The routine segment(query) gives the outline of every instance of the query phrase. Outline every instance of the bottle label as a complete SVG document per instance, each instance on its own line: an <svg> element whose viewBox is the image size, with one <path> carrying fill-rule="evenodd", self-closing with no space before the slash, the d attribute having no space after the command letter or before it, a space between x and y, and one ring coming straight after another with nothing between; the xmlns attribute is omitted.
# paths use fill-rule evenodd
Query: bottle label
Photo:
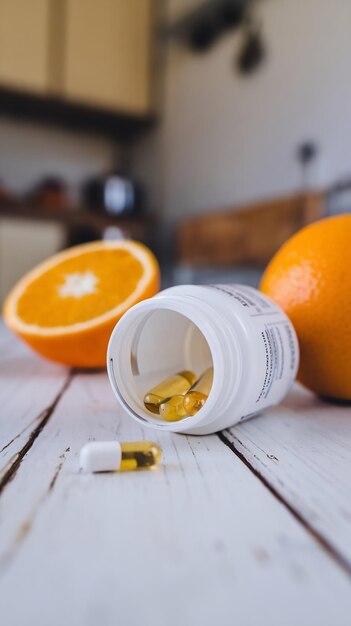
<svg viewBox="0 0 351 626"><path fill-rule="evenodd" d="M272 386L275 382L283 379L286 370L295 371L296 365L296 350L294 344L292 333L289 322L281 323L269 323L264 325L264 330L261 331L261 339L264 345L265 359L265 374L262 386L256 399L256 404L269 396Z"/></svg>
<svg viewBox="0 0 351 626"><path fill-rule="evenodd" d="M295 335L291 323L279 308L264 295L249 286L237 285L223 285L211 285L212 288L225 294L234 300L237 305L244 310L252 320L253 330L257 338L256 383L252 389L252 398L246 414L241 417L240 421L247 419L263 409L274 404L281 399L294 378L297 369L298 349Z"/></svg>
<svg viewBox="0 0 351 626"><path fill-rule="evenodd" d="M255 289L248 286L236 285L211 285L211 287L226 294L234 299L241 307L245 309L250 316L255 317L270 315L280 315L280 311L277 311L274 305L267 299L263 296Z"/></svg>

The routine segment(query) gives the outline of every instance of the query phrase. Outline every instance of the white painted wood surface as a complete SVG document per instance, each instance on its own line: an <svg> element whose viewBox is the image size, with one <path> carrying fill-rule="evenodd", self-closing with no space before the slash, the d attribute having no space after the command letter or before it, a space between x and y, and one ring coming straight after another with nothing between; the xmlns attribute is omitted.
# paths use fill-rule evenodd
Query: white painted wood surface
<svg viewBox="0 0 351 626"><path fill-rule="evenodd" d="M330 404L319 399L301 386L296 385L282 405L273 409L267 414L223 433L246 460L314 531L337 553L351 571L351 408Z"/></svg>
<svg viewBox="0 0 351 626"><path fill-rule="evenodd" d="M194 437L147 431L124 415L115 402L105 374L68 374L64 369L40 360L2 329L0 336L0 440L2 471L0 499L0 595L1 623L5 626L113 626L120 624L155 626L192 625L247 626L350 626L351 592L349 560L350 530L348 526L351 410L322 404L299 390L295 391L280 408L219 436ZM81 445L92 439L113 440L153 439L161 444L165 455L161 467L155 471L85 476L79 468L78 456Z"/></svg>
<svg viewBox="0 0 351 626"><path fill-rule="evenodd" d="M38 357L25 348L6 331L0 319L0 463L0 479L10 468L20 451L27 441L30 434L36 428L40 427L40 423L46 419L47 413L63 389L69 376L67 370Z"/></svg>

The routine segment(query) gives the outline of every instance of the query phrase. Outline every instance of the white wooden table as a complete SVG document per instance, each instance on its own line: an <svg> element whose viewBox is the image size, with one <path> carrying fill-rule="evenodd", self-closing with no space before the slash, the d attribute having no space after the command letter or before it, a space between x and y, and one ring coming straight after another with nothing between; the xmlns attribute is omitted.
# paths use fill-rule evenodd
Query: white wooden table
<svg viewBox="0 0 351 626"><path fill-rule="evenodd" d="M257 626L351 626L351 409L322 403L297 386L284 403L267 414L223 433L205 437L171 435L143 428L123 414L116 403L105 374L70 373L33 355L1 326L0 339L0 620L1 626L115 626L121 624L148 626ZM79 468L78 456L81 446L89 440L114 440L154 439L164 448L164 462L157 471L94 475L84 475Z"/></svg>

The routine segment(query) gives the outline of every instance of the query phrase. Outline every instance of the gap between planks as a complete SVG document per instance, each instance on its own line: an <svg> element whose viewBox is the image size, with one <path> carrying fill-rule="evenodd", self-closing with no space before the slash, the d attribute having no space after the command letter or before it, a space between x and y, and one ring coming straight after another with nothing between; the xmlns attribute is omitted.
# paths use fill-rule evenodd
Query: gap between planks
<svg viewBox="0 0 351 626"><path fill-rule="evenodd" d="M217 433L219 440L231 450L260 481L263 486L268 489L273 496L280 502L318 543L327 553L343 570L349 576L351 576L351 565L335 547L295 508L288 502L284 498L270 482L255 468L251 464L245 456L237 449L232 441L227 438L224 431ZM51 416L54 412L58 404L70 385L74 377L78 372L72 370L68 375L59 391L49 406L40 413L35 421L39 422L30 434L26 442L2 474L0 478L0 496L8 484L15 476L24 458L31 448L48 422ZM57 470L50 484L50 491L54 486L58 474Z"/></svg>
<svg viewBox="0 0 351 626"><path fill-rule="evenodd" d="M262 475L235 446L233 442L226 437L225 431L221 431L216 433L221 442L230 449L261 482L270 492L293 516L318 543L327 553L343 570L347 575L351 577L351 564L329 541L325 536L321 533L295 508L287 501L284 498L280 492L269 482L267 478Z"/></svg>
<svg viewBox="0 0 351 626"><path fill-rule="evenodd" d="M26 442L4 470L0 478L0 496L9 483L15 476L25 456L31 448L49 420L56 408L60 400L68 388L72 381L74 376L74 372L70 372L66 378L61 388L49 406L40 413L34 421L39 421L37 425L31 432Z"/></svg>

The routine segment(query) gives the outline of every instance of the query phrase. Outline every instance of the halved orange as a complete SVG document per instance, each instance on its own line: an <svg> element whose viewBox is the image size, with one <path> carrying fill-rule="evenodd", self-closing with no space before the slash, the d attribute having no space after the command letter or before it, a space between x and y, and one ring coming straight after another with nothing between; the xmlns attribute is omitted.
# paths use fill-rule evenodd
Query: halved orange
<svg viewBox="0 0 351 626"><path fill-rule="evenodd" d="M75 367L93 368L104 366L108 341L115 324L132 305L155 294L159 287L159 267L154 255L145 245L129 240L114 242L97 242L76 246L55 255L32 270L19 281L9 294L4 305L4 318L8 326L37 352L51 360Z"/></svg>

